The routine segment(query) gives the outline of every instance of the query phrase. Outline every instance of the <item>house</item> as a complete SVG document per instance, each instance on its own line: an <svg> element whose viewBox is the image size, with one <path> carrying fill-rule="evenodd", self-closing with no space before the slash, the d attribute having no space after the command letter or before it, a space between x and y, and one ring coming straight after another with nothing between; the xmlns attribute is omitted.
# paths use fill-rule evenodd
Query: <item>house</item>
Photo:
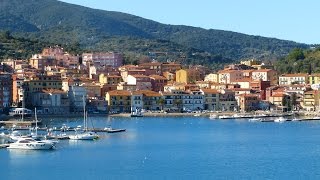
<svg viewBox="0 0 320 180"><path fill-rule="evenodd" d="M199 91L204 95L204 109L207 110L212 111L216 111L218 110L219 102L219 91L215 89L207 89L203 88Z"/></svg>
<svg viewBox="0 0 320 180"><path fill-rule="evenodd" d="M181 83L195 83L197 81L203 80L203 72L202 72L198 69L181 69L176 71L176 82Z"/></svg>
<svg viewBox="0 0 320 180"><path fill-rule="evenodd" d="M69 114L70 110L70 104L68 96L68 93L61 90L51 89L44 89L39 92L34 92L32 95L32 106L37 107L37 111L41 113L42 114L51 114L62 115Z"/></svg>
<svg viewBox="0 0 320 180"><path fill-rule="evenodd" d="M136 85L136 90L151 90L152 88L152 86L150 78L148 76L144 75L134 74L136 75L128 75L127 81L128 85Z"/></svg>
<svg viewBox="0 0 320 180"><path fill-rule="evenodd" d="M278 83L278 75L277 71L276 71L272 69L259 69L261 70L256 70L252 71L252 77L251 75L252 80L257 81L255 80L270 81L271 86L272 85L277 85Z"/></svg>
<svg viewBox="0 0 320 180"><path fill-rule="evenodd" d="M131 92L126 90L113 90L115 91L110 91L106 93L106 97L105 98L108 104L109 110L111 112L124 113L124 112L128 113L131 112Z"/></svg>
<svg viewBox="0 0 320 180"><path fill-rule="evenodd" d="M219 83L226 84L230 84L230 83L243 78L243 74L242 71L238 70L231 70L225 69L227 70L222 70L218 71L218 77Z"/></svg>
<svg viewBox="0 0 320 180"><path fill-rule="evenodd" d="M7 73L0 73L0 107L0 111L2 111L10 107L12 102L12 100L13 94L12 96L13 84L12 75Z"/></svg>
<svg viewBox="0 0 320 180"><path fill-rule="evenodd" d="M224 111L233 111L238 110L238 106L237 102L235 98L235 92L228 89L222 89L224 90L220 90L219 99L219 107L218 105L219 110Z"/></svg>
<svg viewBox="0 0 320 180"><path fill-rule="evenodd" d="M114 67L118 67L122 66L123 62L123 58L122 54L113 52L96 52L94 53L83 53L82 56L82 63L87 66L93 65L94 66L98 69L102 67L109 66Z"/></svg>
<svg viewBox="0 0 320 180"><path fill-rule="evenodd" d="M81 86L70 86L69 88L68 95L70 102L70 112L74 113L78 113L83 112L83 107L86 106L86 102L87 92L85 88Z"/></svg>
<svg viewBox="0 0 320 180"><path fill-rule="evenodd" d="M304 73L300 73L298 74L283 74L280 76L279 77L279 85L283 85L300 84L306 84L310 83L307 81L309 80L308 77L309 77L308 74Z"/></svg>
<svg viewBox="0 0 320 180"><path fill-rule="evenodd" d="M219 83L218 78L218 74L214 73L209 73L211 74L206 75L204 79L204 81L215 82L217 83L218 81Z"/></svg>
<svg viewBox="0 0 320 180"><path fill-rule="evenodd" d="M304 110L309 111L313 111L320 110L319 105L320 105L319 102L319 91L317 90L312 90L304 92L303 105L304 106L302 106Z"/></svg>
<svg viewBox="0 0 320 180"><path fill-rule="evenodd" d="M165 77L157 75L153 75L149 76L149 77L151 81L152 91L156 91L157 92L162 91L164 90L164 86L166 85L168 81Z"/></svg>
<svg viewBox="0 0 320 180"><path fill-rule="evenodd" d="M241 111L248 112L256 110L258 110L259 98L257 95L251 94L240 94L238 98L239 98L238 104L240 108L239 110Z"/></svg>

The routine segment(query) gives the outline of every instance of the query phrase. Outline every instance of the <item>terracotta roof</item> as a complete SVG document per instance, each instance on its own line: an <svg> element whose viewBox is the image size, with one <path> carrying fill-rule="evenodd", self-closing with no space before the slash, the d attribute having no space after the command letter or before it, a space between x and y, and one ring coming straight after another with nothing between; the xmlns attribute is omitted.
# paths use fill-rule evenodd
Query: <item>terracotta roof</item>
<svg viewBox="0 0 320 180"><path fill-rule="evenodd" d="M154 79L161 80L168 80L164 77L159 75L150 75L149 77Z"/></svg>
<svg viewBox="0 0 320 180"><path fill-rule="evenodd" d="M253 73L256 72L265 72L274 71L276 70L268 69L261 69L257 70L254 70Z"/></svg>
<svg viewBox="0 0 320 180"><path fill-rule="evenodd" d="M61 90L53 89L43 89L42 92L44 93L59 94L66 94L67 92Z"/></svg>
<svg viewBox="0 0 320 180"><path fill-rule="evenodd" d="M139 74L132 74L134 75L129 75L134 77L137 78L150 78L148 76Z"/></svg>
<svg viewBox="0 0 320 180"><path fill-rule="evenodd" d="M107 92L110 96L131 96L131 95L130 91L124 90L115 90Z"/></svg>
<svg viewBox="0 0 320 180"><path fill-rule="evenodd" d="M201 89L203 92L209 94L210 93L215 94L219 93L218 90L214 89Z"/></svg>
<svg viewBox="0 0 320 180"><path fill-rule="evenodd" d="M273 94L272 97L283 97L285 95L282 93L275 93L277 94Z"/></svg>
<svg viewBox="0 0 320 180"><path fill-rule="evenodd" d="M309 75L305 73L298 73L296 74L282 74L281 77L304 77Z"/></svg>

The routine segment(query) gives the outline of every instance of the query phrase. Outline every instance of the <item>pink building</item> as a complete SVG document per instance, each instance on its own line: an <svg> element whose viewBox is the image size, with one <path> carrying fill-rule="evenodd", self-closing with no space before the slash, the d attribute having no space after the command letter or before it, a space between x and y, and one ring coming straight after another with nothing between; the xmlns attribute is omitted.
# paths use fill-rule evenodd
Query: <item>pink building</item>
<svg viewBox="0 0 320 180"><path fill-rule="evenodd" d="M122 66L123 62L123 58L122 54L118 53L110 52L102 52L98 53L83 53L82 56L82 63L85 65L91 65L95 66L98 70L100 67L109 66L114 67L118 67Z"/></svg>

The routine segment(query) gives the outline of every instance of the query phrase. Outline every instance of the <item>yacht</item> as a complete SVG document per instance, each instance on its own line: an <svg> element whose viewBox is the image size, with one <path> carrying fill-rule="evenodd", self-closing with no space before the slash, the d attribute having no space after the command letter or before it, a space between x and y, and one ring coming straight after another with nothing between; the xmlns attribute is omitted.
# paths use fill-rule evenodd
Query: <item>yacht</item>
<svg viewBox="0 0 320 180"><path fill-rule="evenodd" d="M83 132L79 133L75 128L75 135L71 135L70 134L69 139L74 140L94 140L98 138L99 136L94 132L86 131L88 130L87 125L88 124L87 119L87 113L85 109L85 103L84 98L83 96L83 101L84 115L83 119L84 123L83 128L84 126Z"/></svg>
<svg viewBox="0 0 320 180"><path fill-rule="evenodd" d="M18 149L35 150L47 150L52 149L54 148L54 144L50 142L41 141L37 141L31 138L20 138L15 142L10 144L8 148L9 149Z"/></svg>
<svg viewBox="0 0 320 180"><path fill-rule="evenodd" d="M31 117L32 115L32 111L26 108L13 108L9 110L9 116L18 117Z"/></svg>
<svg viewBox="0 0 320 180"><path fill-rule="evenodd" d="M274 118L274 122L283 122L287 120L283 117L279 117L275 119Z"/></svg>

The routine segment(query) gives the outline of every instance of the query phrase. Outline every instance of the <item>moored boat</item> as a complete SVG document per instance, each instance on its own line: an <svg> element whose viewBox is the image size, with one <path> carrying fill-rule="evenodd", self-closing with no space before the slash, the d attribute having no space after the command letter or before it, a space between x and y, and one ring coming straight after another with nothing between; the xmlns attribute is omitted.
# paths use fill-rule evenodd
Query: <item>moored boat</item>
<svg viewBox="0 0 320 180"><path fill-rule="evenodd" d="M53 149L54 147L54 143L42 141L37 141L31 138L20 138L15 142L10 144L9 147L6 148L11 149L17 149L34 150L46 150Z"/></svg>

